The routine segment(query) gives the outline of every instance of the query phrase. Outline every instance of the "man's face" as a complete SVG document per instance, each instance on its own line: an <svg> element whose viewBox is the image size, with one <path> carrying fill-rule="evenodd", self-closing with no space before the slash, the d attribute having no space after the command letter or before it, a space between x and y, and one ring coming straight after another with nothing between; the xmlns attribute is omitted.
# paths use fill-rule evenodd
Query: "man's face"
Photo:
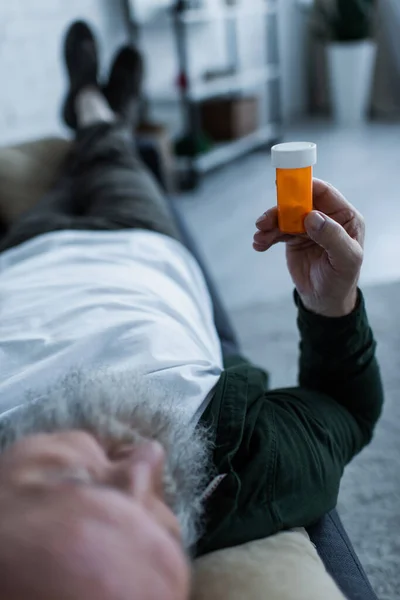
<svg viewBox="0 0 400 600"><path fill-rule="evenodd" d="M0 460L0 596L12 600L36 599L43 600L186 600L189 593L189 567L182 548L178 522L164 502L162 481L164 456L161 446L154 442L144 442L136 447L109 448L106 453L91 436L77 431L55 435L45 435L28 438L11 448Z"/></svg>

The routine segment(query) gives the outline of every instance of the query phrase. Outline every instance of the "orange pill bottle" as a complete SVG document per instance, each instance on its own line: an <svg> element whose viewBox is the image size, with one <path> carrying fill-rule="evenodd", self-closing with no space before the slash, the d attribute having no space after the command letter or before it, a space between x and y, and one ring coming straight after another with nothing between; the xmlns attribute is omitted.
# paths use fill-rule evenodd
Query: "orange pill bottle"
<svg viewBox="0 0 400 600"><path fill-rule="evenodd" d="M313 210L313 167L317 161L317 145L309 142L292 142L275 145L272 149L272 163L276 170L277 199L278 207L279 228L283 233L292 234L298 234L305 233L304 220L308 213Z"/></svg>

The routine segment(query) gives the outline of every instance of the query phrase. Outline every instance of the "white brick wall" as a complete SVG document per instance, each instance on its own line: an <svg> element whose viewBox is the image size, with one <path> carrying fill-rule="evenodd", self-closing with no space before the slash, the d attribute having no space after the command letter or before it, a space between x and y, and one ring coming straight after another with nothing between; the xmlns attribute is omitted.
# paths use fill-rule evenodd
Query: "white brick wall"
<svg viewBox="0 0 400 600"><path fill-rule="evenodd" d="M0 145L33 139L44 135L65 132L59 119L60 106L66 87L64 69L60 59L62 38L67 25L74 19L83 18L91 22L99 35L101 42L102 63L108 65L109 60L116 48L125 38L120 0L0 0Z"/></svg>

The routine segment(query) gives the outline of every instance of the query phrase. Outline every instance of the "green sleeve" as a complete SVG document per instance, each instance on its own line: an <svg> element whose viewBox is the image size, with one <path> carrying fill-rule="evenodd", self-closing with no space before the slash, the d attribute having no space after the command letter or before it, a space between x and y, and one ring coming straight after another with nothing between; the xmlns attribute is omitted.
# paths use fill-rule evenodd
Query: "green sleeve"
<svg viewBox="0 0 400 600"><path fill-rule="evenodd" d="M375 426L382 412L383 394L380 372L376 357L376 344L367 317L364 299L360 291L358 304L354 312L346 317L337 319L322 317L306 311L296 295L296 301L299 308L298 324L301 337L301 344L299 384L301 388L321 392L328 395L346 410L355 420L362 435L362 441L360 449L371 441Z"/></svg>
<svg viewBox="0 0 400 600"><path fill-rule="evenodd" d="M375 356L375 344L365 311L364 301L360 293L359 303L354 313L342 319L327 319L309 313L299 304L299 325L301 336L300 387L291 389L268 392L265 397L265 427L272 428L275 461L272 505L278 529L310 525L336 506L340 483L345 466L369 443L382 409L383 395L379 370Z"/></svg>

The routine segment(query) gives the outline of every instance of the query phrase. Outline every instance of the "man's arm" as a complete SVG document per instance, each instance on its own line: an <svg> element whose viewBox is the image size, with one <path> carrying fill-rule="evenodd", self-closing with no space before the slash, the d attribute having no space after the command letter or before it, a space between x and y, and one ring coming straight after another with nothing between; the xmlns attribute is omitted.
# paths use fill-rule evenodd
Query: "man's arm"
<svg viewBox="0 0 400 600"><path fill-rule="evenodd" d="M345 466L370 442L374 428L382 410L383 394L379 369L375 356L375 344L365 311L362 296L355 311L346 317L338 319L329 319L312 314L299 306L299 325L301 333L300 388L271 391L266 397L273 420L276 445L275 482L273 505L279 529L310 525L336 506L341 480Z"/></svg>
<svg viewBox="0 0 400 600"><path fill-rule="evenodd" d="M348 315L339 319L328 318L311 313L304 308L297 294L295 299L299 308L298 323L301 336L301 346L299 382L301 387L326 394L346 409L355 420L362 434L363 440L362 447L371 441L374 428L382 412L383 400L383 392L379 366L376 357L376 344L368 321L363 295L359 292L356 308Z"/></svg>
<svg viewBox="0 0 400 600"><path fill-rule="evenodd" d="M375 343L367 319L363 298L357 287L362 264L365 227L362 216L335 188L319 180L314 180L314 210L305 219L306 236L286 236L279 231L277 210L273 208L257 221L258 231L254 239L254 248L262 252L279 242L286 242L288 268L297 290L296 299L299 309L298 323L301 335L300 388L272 392L266 397L275 443L275 459L273 502L278 527L307 526L335 506L343 471L348 462L372 439L373 431L382 409L383 397L381 380L375 356Z"/></svg>

